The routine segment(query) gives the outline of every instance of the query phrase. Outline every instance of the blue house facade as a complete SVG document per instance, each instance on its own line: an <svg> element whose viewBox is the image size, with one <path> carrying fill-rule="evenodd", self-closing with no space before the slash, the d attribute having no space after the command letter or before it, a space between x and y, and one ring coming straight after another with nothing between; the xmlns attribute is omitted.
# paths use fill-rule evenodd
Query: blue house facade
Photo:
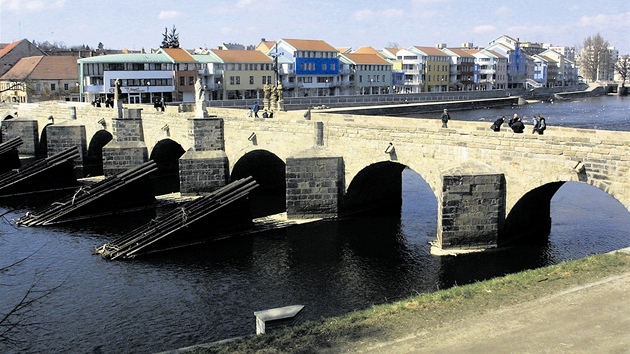
<svg viewBox="0 0 630 354"><path fill-rule="evenodd" d="M278 55L285 60L293 62L294 71L286 73L282 78L282 83L285 88L293 89L295 96L328 96L335 95L341 85L340 70L340 61L338 57L339 51L322 40L281 39L276 44Z"/></svg>

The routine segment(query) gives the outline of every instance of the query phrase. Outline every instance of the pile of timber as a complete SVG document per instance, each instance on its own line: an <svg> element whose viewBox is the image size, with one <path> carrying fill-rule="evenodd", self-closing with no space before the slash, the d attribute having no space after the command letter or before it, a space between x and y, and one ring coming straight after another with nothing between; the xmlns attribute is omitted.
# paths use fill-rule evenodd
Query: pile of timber
<svg viewBox="0 0 630 354"><path fill-rule="evenodd" d="M169 238L176 238L181 235L180 231L187 233L194 229L202 229L211 233L216 230L207 225L203 225L204 220L221 209L233 203L246 197L258 185L252 177L248 177L233 182L207 195L188 202L149 223L134 230L112 242L95 248L93 253L100 254L103 258L113 260L118 258L123 259L129 259L159 249L159 243ZM171 244L178 241L171 239ZM196 222L198 227L193 227Z"/></svg>
<svg viewBox="0 0 630 354"><path fill-rule="evenodd" d="M23 144L21 137L16 137L0 144L0 173L5 173L20 167L19 155L17 150L18 146Z"/></svg>
<svg viewBox="0 0 630 354"><path fill-rule="evenodd" d="M15 221L19 226L43 226L100 215L110 215L127 211L156 201L150 186L146 179L149 174L157 170L157 164L151 159L150 161L127 170L117 175L110 176L90 186L82 186L76 190L74 194L65 197L46 207L23 216Z"/></svg>
<svg viewBox="0 0 630 354"><path fill-rule="evenodd" d="M79 158L80 154L78 147L72 147L50 157L36 161L20 169L16 169L0 174L0 196L12 196L47 190L67 188L78 185L74 171L72 160Z"/></svg>

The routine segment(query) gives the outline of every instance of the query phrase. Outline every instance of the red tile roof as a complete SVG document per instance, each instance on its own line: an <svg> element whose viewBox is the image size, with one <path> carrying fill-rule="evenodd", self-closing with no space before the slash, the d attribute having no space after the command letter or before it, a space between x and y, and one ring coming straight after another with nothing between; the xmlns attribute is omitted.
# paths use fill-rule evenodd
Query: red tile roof
<svg viewBox="0 0 630 354"><path fill-rule="evenodd" d="M262 52L257 50L224 50L212 49L211 51L221 59L225 62L230 63L268 63L274 61Z"/></svg>
<svg viewBox="0 0 630 354"><path fill-rule="evenodd" d="M303 51L309 50L310 51L338 51L336 49L324 41L320 40L312 40L290 39L282 39L286 42L298 50Z"/></svg>
<svg viewBox="0 0 630 354"><path fill-rule="evenodd" d="M21 42L22 41L17 41L13 42L4 46L0 51L0 57L4 56L5 54L9 52Z"/></svg>
<svg viewBox="0 0 630 354"><path fill-rule="evenodd" d="M446 54L437 48L433 47L419 46L415 46L413 47L419 50L428 55L435 56L447 56Z"/></svg>
<svg viewBox="0 0 630 354"><path fill-rule="evenodd" d="M358 64L364 64L387 65L391 65L388 61L384 59L378 54L365 54L349 53L343 54L349 59Z"/></svg>
<svg viewBox="0 0 630 354"><path fill-rule="evenodd" d="M165 53L171 58L172 58L174 62L184 62L188 63L192 62L196 62L196 60L185 50L181 48L161 48L161 50Z"/></svg>
<svg viewBox="0 0 630 354"><path fill-rule="evenodd" d="M447 48L451 51L457 55L461 57L473 57L472 53L467 51L463 49L457 48Z"/></svg>
<svg viewBox="0 0 630 354"><path fill-rule="evenodd" d="M76 80L78 76L77 73L77 63L78 57L64 56L34 56L20 59L12 68L3 75L1 79L6 79L53 80Z"/></svg>

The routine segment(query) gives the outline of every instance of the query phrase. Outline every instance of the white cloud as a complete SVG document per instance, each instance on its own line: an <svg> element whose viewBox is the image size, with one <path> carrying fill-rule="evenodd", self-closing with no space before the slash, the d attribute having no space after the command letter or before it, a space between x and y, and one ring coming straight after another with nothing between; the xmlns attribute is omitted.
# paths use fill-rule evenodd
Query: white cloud
<svg viewBox="0 0 630 354"><path fill-rule="evenodd" d="M390 19L391 18L402 18L405 14L406 13L402 10L398 9L387 9L382 12L383 17Z"/></svg>
<svg viewBox="0 0 630 354"><path fill-rule="evenodd" d="M473 28L473 32L476 33L483 33L494 32L496 31L496 27L492 25L481 25Z"/></svg>
<svg viewBox="0 0 630 354"><path fill-rule="evenodd" d="M360 10L356 12L355 12L353 16L355 20L360 21L371 21L375 16L375 15L374 11L366 9L362 10Z"/></svg>
<svg viewBox="0 0 630 354"><path fill-rule="evenodd" d="M252 0L238 0L235 6L238 8L243 8L251 6L255 2Z"/></svg>
<svg viewBox="0 0 630 354"><path fill-rule="evenodd" d="M630 12L623 12L616 14L612 15L600 14L593 16L582 16L580 20L580 24L584 26L593 27L601 27L605 28L614 26L618 26L621 24L628 24L630 21Z"/></svg>
<svg viewBox="0 0 630 354"><path fill-rule="evenodd" d="M505 17L509 16L513 16L515 14L514 11L510 8L506 6L501 6L495 10L495 15Z"/></svg>
<svg viewBox="0 0 630 354"><path fill-rule="evenodd" d="M440 3L451 2L451 0L414 0L411 2L415 5L424 5L429 4Z"/></svg>
<svg viewBox="0 0 630 354"><path fill-rule="evenodd" d="M65 5L66 0L47 1L43 0L0 0L0 7L8 11L15 12L38 12L63 8Z"/></svg>
<svg viewBox="0 0 630 354"><path fill-rule="evenodd" d="M378 12L367 9L362 10L354 12L353 18L357 21L365 22L372 21L379 19L391 19L400 18L405 15L405 11L398 9L386 9Z"/></svg>
<svg viewBox="0 0 630 354"><path fill-rule="evenodd" d="M171 19L180 17L184 14L180 12L175 10L161 10L158 17L160 19Z"/></svg>

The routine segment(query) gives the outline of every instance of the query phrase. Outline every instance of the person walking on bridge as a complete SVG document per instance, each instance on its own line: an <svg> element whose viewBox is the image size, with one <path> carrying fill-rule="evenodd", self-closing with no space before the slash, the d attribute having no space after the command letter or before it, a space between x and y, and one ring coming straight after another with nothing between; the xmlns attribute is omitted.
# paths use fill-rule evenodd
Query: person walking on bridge
<svg viewBox="0 0 630 354"><path fill-rule="evenodd" d="M259 105L257 101L255 101L254 106L253 104L252 110L254 114L255 119L256 118L259 118L258 113L259 109Z"/></svg>
<svg viewBox="0 0 630 354"><path fill-rule="evenodd" d="M444 109L442 114L441 117L442 124L442 128L447 128L447 124L450 119L450 116L447 109Z"/></svg>

